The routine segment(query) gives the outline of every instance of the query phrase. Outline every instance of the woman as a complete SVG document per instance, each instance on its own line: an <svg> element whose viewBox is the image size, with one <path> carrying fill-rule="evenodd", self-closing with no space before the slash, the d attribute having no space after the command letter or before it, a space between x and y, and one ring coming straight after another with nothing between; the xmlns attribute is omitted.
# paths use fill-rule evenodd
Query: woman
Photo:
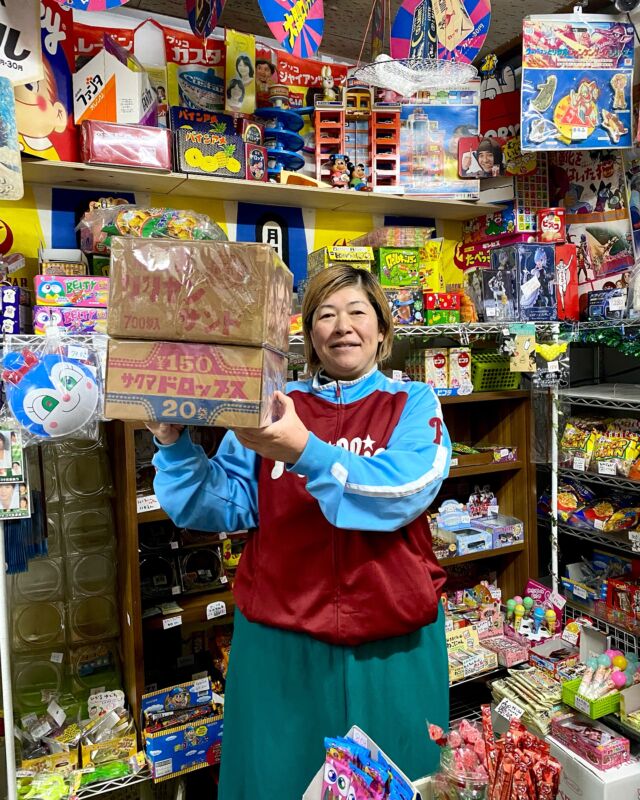
<svg viewBox="0 0 640 800"><path fill-rule="evenodd" d="M240 78L245 86L251 84L254 78L254 68L250 58L245 54L240 54L236 60L236 70L237 74Z"/></svg>
<svg viewBox="0 0 640 800"><path fill-rule="evenodd" d="M357 723L414 779L437 767L437 748L428 741L425 719L445 727L448 722L448 670L442 609L438 601L445 575L433 555L430 535L423 512L435 497L450 465L450 445L438 401L428 385L390 381L375 366L391 353L393 330L389 307L378 283L370 273L341 264L322 271L308 283L302 310L306 357L314 379L288 384L287 394L276 393L280 419L264 428L229 431L211 461L178 425L151 425L157 442L155 492L176 525L209 531L254 528L239 565L234 590L237 607L226 697L219 800L297 800L324 761L323 736L342 735Z"/></svg>
<svg viewBox="0 0 640 800"><path fill-rule="evenodd" d="M245 97L245 91L244 86L241 80L237 78L233 78L229 83L227 87L226 96L228 101L227 105L231 108L238 110L241 108Z"/></svg>

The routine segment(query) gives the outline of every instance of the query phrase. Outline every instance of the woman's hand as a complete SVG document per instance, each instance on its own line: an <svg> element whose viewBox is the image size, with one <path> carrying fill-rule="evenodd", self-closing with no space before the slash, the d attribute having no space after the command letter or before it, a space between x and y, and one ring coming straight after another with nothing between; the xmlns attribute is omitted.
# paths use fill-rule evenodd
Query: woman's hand
<svg viewBox="0 0 640 800"><path fill-rule="evenodd" d="M245 428L234 429L234 433L242 445L254 451L263 457L291 464L296 463L308 442L309 432L299 418L295 410L293 400L281 392L275 392L274 398L279 417L277 421L265 427L257 429Z"/></svg>
<svg viewBox="0 0 640 800"><path fill-rule="evenodd" d="M159 443L163 445L172 445L177 441L185 427L184 425L171 424L167 423L146 423L146 427L151 431Z"/></svg>

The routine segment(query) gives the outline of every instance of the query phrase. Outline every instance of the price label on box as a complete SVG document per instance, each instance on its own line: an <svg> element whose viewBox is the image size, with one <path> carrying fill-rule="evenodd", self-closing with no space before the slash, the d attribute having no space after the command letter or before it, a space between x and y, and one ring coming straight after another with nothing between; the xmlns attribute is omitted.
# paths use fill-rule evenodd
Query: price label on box
<svg viewBox="0 0 640 800"><path fill-rule="evenodd" d="M626 307L626 297L622 296L617 297L611 297L609 300L609 311L623 311Z"/></svg>
<svg viewBox="0 0 640 800"><path fill-rule="evenodd" d="M464 660L462 665L463 669L463 674L465 678L483 671L485 663L483 655L474 655Z"/></svg>
<svg viewBox="0 0 640 800"><path fill-rule="evenodd" d="M195 681L193 687L193 691L197 694L201 694L209 691L210 687L210 683L208 678L200 678Z"/></svg>
<svg viewBox="0 0 640 800"><path fill-rule="evenodd" d="M57 664L61 664L63 660L63 653L57 652L52 652L50 657L50 661Z"/></svg>
<svg viewBox="0 0 640 800"><path fill-rule="evenodd" d="M632 552L640 552L640 532L632 531L629 534L629 539L632 545Z"/></svg>
<svg viewBox="0 0 640 800"><path fill-rule="evenodd" d="M206 610L206 619L209 620L224 616L227 614L227 610L225 602L221 601L217 601L207 605Z"/></svg>
<svg viewBox="0 0 640 800"><path fill-rule="evenodd" d="M566 599L561 595L557 592L552 592L549 596L549 600L554 607L562 610L566 604Z"/></svg>
<svg viewBox="0 0 640 800"><path fill-rule="evenodd" d="M594 528L598 530L604 530L605 524L604 520L598 519L597 518L593 520L593 522Z"/></svg>
<svg viewBox="0 0 640 800"><path fill-rule="evenodd" d="M559 363L556 359L555 361L549 361L547 364L547 371L551 373L556 373L560 371Z"/></svg>
<svg viewBox="0 0 640 800"><path fill-rule="evenodd" d="M150 511L157 510L161 507L156 495L148 495L146 496L140 496L136 498L137 513L142 513Z"/></svg>
<svg viewBox="0 0 640 800"><path fill-rule="evenodd" d="M573 588L573 592L576 597L587 600L588 595L587 591L582 587L574 584Z"/></svg>
<svg viewBox="0 0 640 800"><path fill-rule="evenodd" d="M475 624L476 631L480 634L490 631L490 624L491 624L489 620L482 620Z"/></svg>
<svg viewBox="0 0 640 800"><path fill-rule="evenodd" d="M584 472L586 468L586 461L584 457L574 457L573 462L573 470Z"/></svg>
<svg viewBox="0 0 640 800"><path fill-rule="evenodd" d="M176 616L163 619L163 629L166 630L177 627L182 625L182 618L180 614Z"/></svg>
<svg viewBox="0 0 640 800"><path fill-rule="evenodd" d="M494 710L505 719L509 721L513 719L519 720L525 712L525 710L507 698L503 698Z"/></svg>
<svg viewBox="0 0 640 800"><path fill-rule="evenodd" d="M577 695L575 697L574 705L576 709L588 715L590 712L590 708L589 701Z"/></svg>
<svg viewBox="0 0 640 800"><path fill-rule="evenodd" d="M616 476L616 462L612 460L608 460L606 461L598 461L598 474L605 475Z"/></svg>

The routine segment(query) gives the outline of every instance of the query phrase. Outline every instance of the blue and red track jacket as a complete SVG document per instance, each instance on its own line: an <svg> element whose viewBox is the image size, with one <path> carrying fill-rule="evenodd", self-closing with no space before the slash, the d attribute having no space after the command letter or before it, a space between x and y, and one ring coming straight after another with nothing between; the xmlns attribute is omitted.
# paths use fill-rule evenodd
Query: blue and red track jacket
<svg viewBox="0 0 640 800"><path fill-rule="evenodd" d="M302 632L333 644L350 645L406 634L434 621L445 574L433 555L430 531L424 513L435 497L450 467L450 442L437 397L426 384L395 382L376 369L355 381L322 383L318 378L288 384L286 393L294 400L296 412L311 434L300 459L292 466L266 459L243 447L232 432L228 432L212 460L184 432L175 444L160 447L153 460L157 471L154 486L161 505L178 526L207 531L253 529L239 565L234 590L237 606L250 621Z"/></svg>

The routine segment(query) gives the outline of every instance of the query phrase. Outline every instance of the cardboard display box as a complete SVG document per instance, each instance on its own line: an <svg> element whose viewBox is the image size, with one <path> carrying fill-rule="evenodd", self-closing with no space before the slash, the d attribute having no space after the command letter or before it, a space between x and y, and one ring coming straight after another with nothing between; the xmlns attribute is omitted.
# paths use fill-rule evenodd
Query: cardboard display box
<svg viewBox="0 0 640 800"><path fill-rule="evenodd" d="M284 352L288 351L288 338L293 276L270 245L203 241L183 242L175 240L123 237L114 239L111 252L111 288L109 302L108 334L123 338L214 343L228 343L257 346L268 345Z"/></svg>
<svg viewBox="0 0 640 800"><path fill-rule="evenodd" d="M637 796L639 781L640 764L635 760L615 768L603 771L569 750L552 737L548 737L551 753L562 765L558 800L631 800Z"/></svg>
<svg viewBox="0 0 640 800"><path fill-rule="evenodd" d="M61 307L67 306L93 308L106 308L109 291L109 278L89 276L84 277L37 275L34 278L34 286L37 304L42 306Z"/></svg>
<svg viewBox="0 0 640 800"><path fill-rule="evenodd" d="M283 390L286 378L286 357L269 349L207 344L113 340L108 343L105 414L109 419L154 421L205 426L240 427L259 427L269 424L273 418L273 395L276 390Z"/></svg>

